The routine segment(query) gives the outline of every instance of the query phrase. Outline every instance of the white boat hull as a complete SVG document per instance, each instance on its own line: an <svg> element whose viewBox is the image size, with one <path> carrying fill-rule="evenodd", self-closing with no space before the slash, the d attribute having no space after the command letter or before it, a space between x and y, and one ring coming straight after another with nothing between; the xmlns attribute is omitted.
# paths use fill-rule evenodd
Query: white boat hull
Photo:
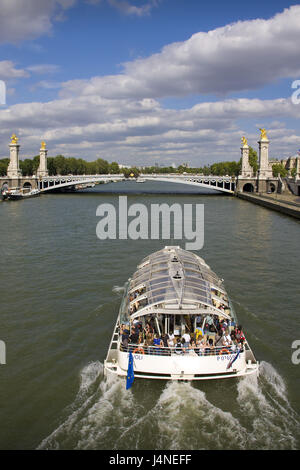
<svg viewBox="0 0 300 470"><path fill-rule="evenodd" d="M217 379L242 376L252 374L258 371L258 362L252 363L246 360L247 350L240 354L231 367L227 369L229 362L235 357L236 353L228 354L220 354L212 356L199 356L195 353L187 353L180 355L173 353L169 356L153 355L141 354L137 353L133 354L134 362L134 373L136 378L141 378L171 380L198 380ZM129 353L118 350L114 350L114 354L115 358L111 357L110 359L106 360L104 366L106 371L121 376L127 375Z"/></svg>

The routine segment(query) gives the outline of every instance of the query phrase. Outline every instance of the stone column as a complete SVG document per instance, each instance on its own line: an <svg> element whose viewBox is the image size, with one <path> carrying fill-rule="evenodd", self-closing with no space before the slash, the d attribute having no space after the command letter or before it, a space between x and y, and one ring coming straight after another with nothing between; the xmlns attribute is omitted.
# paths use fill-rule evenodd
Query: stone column
<svg viewBox="0 0 300 470"><path fill-rule="evenodd" d="M259 142L258 140L259 148L259 160L258 179L265 179L271 177L272 177L272 169L269 168L269 144L270 142L267 137L265 129L261 129L261 136Z"/></svg>
<svg viewBox="0 0 300 470"><path fill-rule="evenodd" d="M242 165L241 172L242 173L240 173L242 177L252 177L253 175L253 171L251 166L249 162L249 147L247 143L246 139L244 139L244 144L241 148Z"/></svg>
<svg viewBox="0 0 300 470"><path fill-rule="evenodd" d="M44 177L48 176L47 163L47 154L48 150L46 148L46 143L44 142L41 143L40 154L40 163L37 172L37 176L40 177Z"/></svg>
<svg viewBox="0 0 300 470"><path fill-rule="evenodd" d="M10 152L10 162L8 166L7 173L8 178L15 180L19 179L22 175L22 173L19 167L19 150L20 146L18 143L18 138L17 138L14 133L11 139L11 143L9 144Z"/></svg>
<svg viewBox="0 0 300 470"><path fill-rule="evenodd" d="M295 180L299 180L300 178L300 157L299 155L296 159L296 171Z"/></svg>

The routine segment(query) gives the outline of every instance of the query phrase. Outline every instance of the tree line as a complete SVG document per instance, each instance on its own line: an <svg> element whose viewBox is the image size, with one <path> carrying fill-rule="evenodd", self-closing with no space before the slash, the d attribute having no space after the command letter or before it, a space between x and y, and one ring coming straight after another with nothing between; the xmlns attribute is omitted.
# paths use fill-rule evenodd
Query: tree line
<svg viewBox="0 0 300 470"><path fill-rule="evenodd" d="M120 168L118 162L109 162L103 159L99 158L95 161L89 162L81 158L65 157L61 155L47 158L48 171L50 176L75 174L79 175L112 174L124 174L125 178L133 174L136 178L140 173L152 174L157 173L161 174L172 173L183 174L183 173L223 176L238 176L241 170L241 158L238 162L234 161L226 161L215 163L201 167L189 167L185 164L180 165L176 168L169 166L163 167L151 166L140 168L135 167L127 168ZM21 171L24 176L30 176L36 174L39 164L39 154L31 159L27 158L19 162ZM257 152L251 147L249 147L249 162L253 169L254 175L256 175L258 170L258 159ZM287 171L282 164L278 163L273 165L273 175L276 176L287 176ZM0 159L0 176L4 176L7 174L8 158Z"/></svg>

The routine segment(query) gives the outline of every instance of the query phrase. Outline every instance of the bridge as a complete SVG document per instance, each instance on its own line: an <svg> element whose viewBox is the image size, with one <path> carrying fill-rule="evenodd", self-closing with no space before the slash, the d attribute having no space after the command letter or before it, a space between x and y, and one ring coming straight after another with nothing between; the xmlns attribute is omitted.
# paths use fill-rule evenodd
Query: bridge
<svg viewBox="0 0 300 470"><path fill-rule="evenodd" d="M190 174L183 175L171 174L141 174L138 178L150 181L155 181L175 183L190 185L213 190L225 193L234 194L236 182L236 178L215 176L194 175ZM123 174L103 174L101 175L79 175L57 176L49 176L40 178L37 182L37 187L43 192L47 192L64 188L73 187L77 185L91 183L101 183L116 182L126 180ZM128 178L128 180L135 181L135 178Z"/></svg>
<svg viewBox="0 0 300 470"><path fill-rule="evenodd" d="M280 177L273 177L272 170L272 166L273 162L269 161L269 141L267 137L265 129L261 129L261 135L258 141L259 147L259 166L257 175L253 173L253 169L250 165L249 160L249 146L245 137L242 138L241 156L242 166L241 171L238 177L205 175L185 173L181 174L142 174L138 177L150 181L154 181L175 183L195 186L196 187L209 189L223 193L232 194L239 192L256 192L260 193L281 192L283 187ZM122 181L126 179L123 174L74 175L63 175L49 176L47 166L47 154L46 143L42 141L40 151L40 162L36 174L32 176L23 176L19 167L19 147L18 139L14 133L9 144L10 152L10 161L5 178L0 176L0 192L7 188L17 187L37 189L44 193L51 192L68 188L74 188L78 185L92 183L102 183ZM135 180L135 178L129 178L129 180ZM300 166L299 162L298 175Z"/></svg>

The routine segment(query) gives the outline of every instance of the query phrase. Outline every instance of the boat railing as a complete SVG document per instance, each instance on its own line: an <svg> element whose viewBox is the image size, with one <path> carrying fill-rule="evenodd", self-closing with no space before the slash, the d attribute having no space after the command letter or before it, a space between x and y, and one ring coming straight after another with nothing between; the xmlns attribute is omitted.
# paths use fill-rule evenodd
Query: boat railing
<svg viewBox="0 0 300 470"><path fill-rule="evenodd" d="M218 346L211 348L207 347L205 348L181 347L168 347L152 345L148 346L143 344L131 344L125 345L120 342L120 351L125 352L132 352L133 354L156 355L162 356L181 355L213 356L234 354L238 352L238 350L243 353L244 348L235 346L237 345L227 346Z"/></svg>

